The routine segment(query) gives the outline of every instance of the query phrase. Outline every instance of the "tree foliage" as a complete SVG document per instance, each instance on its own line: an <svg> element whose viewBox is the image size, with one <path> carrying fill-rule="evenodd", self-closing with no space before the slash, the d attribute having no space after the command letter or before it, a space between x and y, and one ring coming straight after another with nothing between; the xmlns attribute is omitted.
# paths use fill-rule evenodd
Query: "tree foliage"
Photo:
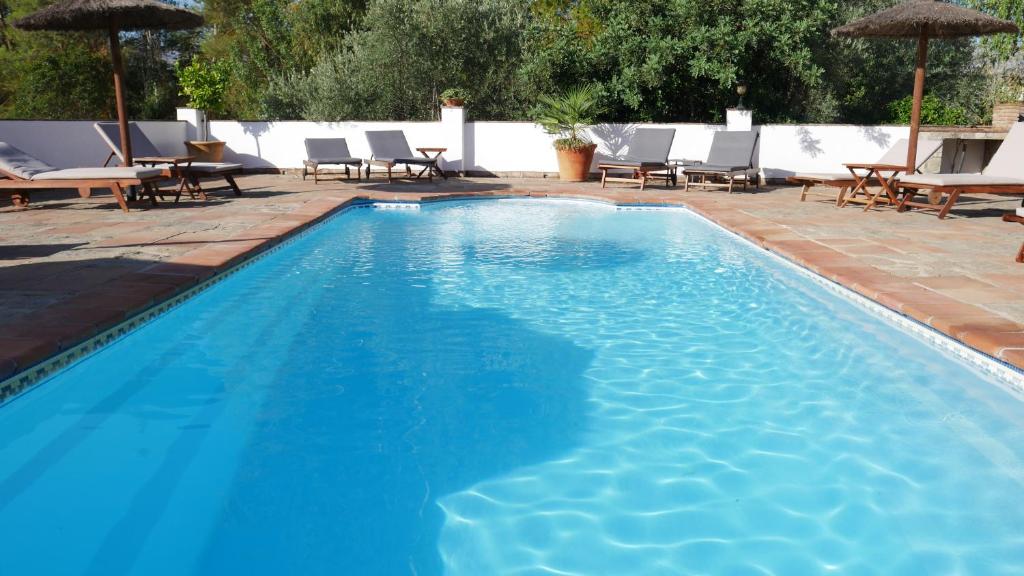
<svg viewBox="0 0 1024 576"><path fill-rule="evenodd" d="M603 121L721 121L726 107L736 104L738 82L750 86L745 101L763 122L839 122L872 123L891 121L913 83L914 42L901 40L833 38L831 28L898 2L894 0L454 0L206 0L201 6L209 28L198 32L124 34L130 114L140 118L170 117L193 89L178 85L174 62L186 71L194 60L216 64L223 89L222 115L244 119L385 120L426 120L438 115L438 96L448 88L465 88L470 96L469 114L475 119L526 120L541 94L557 94L577 85L593 85ZM0 115L8 117L108 117L113 111L105 35L26 33L10 29L9 21L53 0L0 0L0 64L7 73L0 80ZM982 122L992 102L1024 88L1012 75L1021 60L1021 37L1002 35L976 39L931 41L927 92L955 114L937 114L948 121ZM1024 0L959 0L965 4L1024 24Z"/></svg>

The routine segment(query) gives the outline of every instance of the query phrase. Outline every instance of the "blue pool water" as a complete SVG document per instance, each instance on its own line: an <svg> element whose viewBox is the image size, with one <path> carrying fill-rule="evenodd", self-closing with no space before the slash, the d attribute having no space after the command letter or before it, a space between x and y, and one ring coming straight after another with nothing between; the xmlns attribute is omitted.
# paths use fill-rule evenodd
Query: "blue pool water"
<svg viewBox="0 0 1024 576"><path fill-rule="evenodd" d="M1024 404L1006 391L686 212L620 212L594 204L510 200L437 205L419 210L355 210L338 217L0 409L0 574L181 574L648 575L846 575L1021 574L1024 562Z"/></svg>

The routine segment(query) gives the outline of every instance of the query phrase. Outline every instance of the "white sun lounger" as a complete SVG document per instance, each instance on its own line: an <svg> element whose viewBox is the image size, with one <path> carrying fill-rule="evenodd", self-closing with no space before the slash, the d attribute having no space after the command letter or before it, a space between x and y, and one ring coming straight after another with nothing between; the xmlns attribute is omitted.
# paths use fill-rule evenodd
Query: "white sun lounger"
<svg viewBox="0 0 1024 576"><path fill-rule="evenodd" d="M924 174L904 176L898 180L898 186L904 189L905 193L898 207L901 212L913 207L924 209L937 210L939 219L945 218L962 194L980 193L993 194L1024 194L1024 132L1024 123L1019 122L1014 124L986 167L978 174ZM912 201L915 196L926 190L946 195L946 201L938 204Z"/></svg>
<svg viewBox="0 0 1024 576"><path fill-rule="evenodd" d="M128 213L128 207L124 194L124 188L130 186L142 186L155 206L156 202L156 185L163 177L161 169L141 167L83 168L58 169L5 142L0 142L0 189L10 194L15 205L24 207L29 203L31 191L39 190L77 189L81 197L89 197L93 188L105 188L110 189L122 210Z"/></svg>

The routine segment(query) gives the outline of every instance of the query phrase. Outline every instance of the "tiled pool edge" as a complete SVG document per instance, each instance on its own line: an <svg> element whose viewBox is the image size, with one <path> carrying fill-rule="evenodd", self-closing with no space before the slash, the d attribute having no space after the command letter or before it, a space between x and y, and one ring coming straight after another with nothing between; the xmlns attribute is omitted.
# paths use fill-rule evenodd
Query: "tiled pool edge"
<svg viewBox="0 0 1024 576"><path fill-rule="evenodd" d="M684 199L658 202L617 202L611 199L585 194L538 192L511 188L505 193L440 193L415 199L396 201L357 196L346 199L275 237L268 239L233 257L226 266L192 285L185 284L178 292L152 305L96 335L16 372L0 382L0 406L41 383L54 374L144 325L157 317L324 223L350 210L379 204L416 205L455 201L515 198L547 198L598 203L621 209L682 209L702 219L754 248L767 253L840 296L906 330L910 331L1007 384L1017 393L1024 394L1024 369L973 347L955 336L884 304L803 263L799 259L767 241L732 227Z"/></svg>
<svg viewBox="0 0 1024 576"><path fill-rule="evenodd" d="M62 370L98 351L122 337L138 329L199 294L309 233L322 224L350 210L373 206L376 202L366 197L357 196L344 201L313 218L296 226L283 234L267 240L237 255L228 265L209 276L190 285L183 285L179 291L89 338L27 367L0 381L0 406L27 392Z"/></svg>

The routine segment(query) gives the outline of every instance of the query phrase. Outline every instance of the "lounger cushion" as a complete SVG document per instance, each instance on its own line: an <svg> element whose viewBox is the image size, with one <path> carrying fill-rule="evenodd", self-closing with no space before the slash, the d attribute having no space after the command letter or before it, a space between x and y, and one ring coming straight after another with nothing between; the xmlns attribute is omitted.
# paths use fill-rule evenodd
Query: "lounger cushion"
<svg viewBox="0 0 1024 576"><path fill-rule="evenodd" d="M628 147L627 153L621 156L621 160L651 163L657 163L666 164L675 135L675 129L649 128L639 128L634 131Z"/></svg>
<svg viewBox="0 0 1024 576"><path fill-rule="evenodd" d="M793 180L802 180L814 182L837 181L853 181L853 177L850 172L837 172L833 173L798 173L791 177ZM857 170L858 175L863 176L867 175L865 170Z"/></svg>
<svg viewBox="0 0 1024 576"><path fill-rule="evenodd" d="M373 159L384 161L391 161L397 163L412 163L405 160L414 158L414 154L410 148L403 131L399 130L387 130L383 131L367 131L365 133Z"/></svg>
<svg viewBox="0 0 1024 576"><path fill-rule="evenodd" d="M1000 186L1004 185L1013 186L1024 186L1024 177L992 176L981 174L919 174L904 177L899 179L900 184L910 184L943 187Z"/></svg>
<svg viewBox="0 0 1024 576"><path fill-rule="evenodd" d="M180 166L187 172L201 174L220 174L240 171L242 168L242 164L231 163L194 162L187 166ZM160 164L152 167L156 168L167 169L172 168L172 164Z"/></svg>
<svg viewBox="0 0 1024 576"><path fill-rule="evenodd" d="M305 140L305 146L308 160L320 164L360 164L362 159L354 158L351 153L344 138L309 138Z"/></svg>
<svg viewBox="0 0 1024 576"><path fill-rule="evenodd" d="M395 164L431 165L436 165L437 160L433 158L393 158L379 157L375 156L375 161L388 162Z"/></svg>
<svg viewBox="0 0 1024 576"><path fill-rule="evenodd" d="M1024 178L1024 164L1020 161L1024 156L1024 123L1018 122L1013 125L1006 137L982 172L986 176L1002 177L1018 179Z"/></svg>
<svg viewBox="0 0 1024 576"><path fill-rule="evenodd" d="M131 140L133 157L141 158L148 157L158 157L167 155L160 151L135 122L129 122L129 135ZM94 126L111 150L123 161L120 143L120 128L118 122L96 122Z"/></svg>
<svg viewBox="0 0 1024 576"><path fill-rule="evenodd" d="M712 144L707 161L704 166L705 171L736 171L753 167L753 156L758 138L758 133L754 131L716 131L713 137Z"/></svg>
<svg viewBox="0 0 1024 576"><path fill-rule="evenodd" d="M159 168L137 167L77 168L58 170L37 174L31 180L35 181L52 180L120 180L153 178L161 176L162 172Z"/></svg>
<svg viewBox="0 0 1024 576"><path fill-rule="evenodd" d="M741 173L750 169L749 166L729 165L704 164L683 169L685 173Z"/></svg>
<svg viewBox="0 0 1024 576"><path fill-rule="evenodd" d="M38 175L48 172L56 171L56 168L37 159L17 148L4 142L0 142L0 169L13 174L18 177L24 179L29 180Z"/></svg>
<svg viewBox="0 0 1024 576"><path fill-rule="evenodd" d="M357 165L362 164L362 159L351 157L326 157L322 158L310 158L309 160L319 165L342 165L355 164Z"/></svg>
<svg viewBox="0 0 1024 576"><path fill-rule="evenodd" d="M669 167L666 162L648 161L639 161L620 159L610 159L599 163L598 168L608 167L649 168L661 168L666 169Z"/></svg>

